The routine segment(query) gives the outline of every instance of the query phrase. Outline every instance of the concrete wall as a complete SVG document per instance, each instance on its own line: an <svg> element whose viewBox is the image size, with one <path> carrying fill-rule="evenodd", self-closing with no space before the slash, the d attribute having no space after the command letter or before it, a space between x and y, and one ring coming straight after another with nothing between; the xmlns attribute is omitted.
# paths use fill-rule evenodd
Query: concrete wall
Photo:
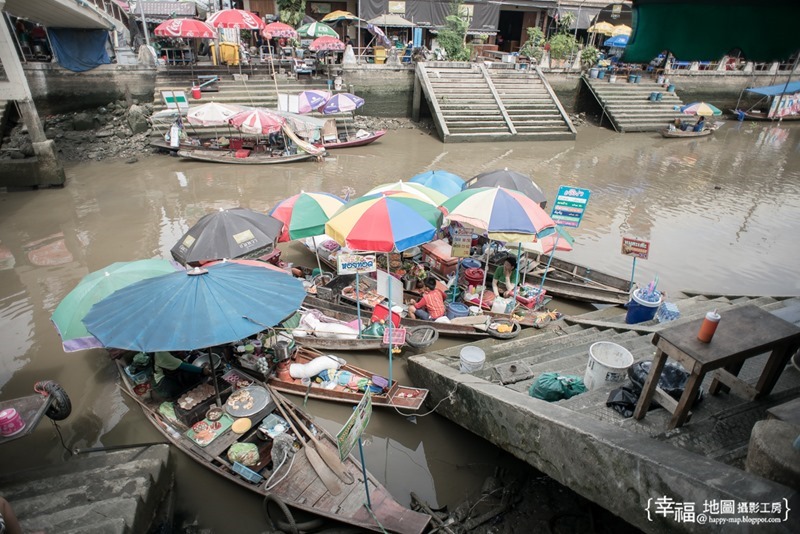
<svg viewBox="0 0 800 534"><path fill-rule="evenodd" d="M510 453L648 533L667 534L676 532L719 533L731 531L729 526L683 522L652 513L654 504L650 502L651 518L647 515L648 500L666 496L677 502L694 502L701 514L704 501L731 499L737 502L781 502L788 497L792 511L788 522L766 525L734 527L737 532L782 533L799 532L800 515L793 513L800 500L796 491L735 468L596 420L558 405L539 400L468 374L462 374L451 367L422 355L409 358L408 371L414 384L423 384L430 390L429 403L438 405L437 412ZM436 403L452 394L453 401ZM445 349L434 356L457 349Z"/></svg>
<svg viewBox="0 0 800 534"><path fill-rule="evenodd" d="M396 66L368 64L345 69L342 76L345 89L364 98L366 102L358 113L365 115L384 117L411 117L415 69L413 64Z"/></svg>
<svg viewBox="0 0 800 534"><path fill-rule="evenodd" d="M73 72L51 63L31 63L24 66L25 72L32 95L40 114L53 114L95 108L113 101L124 100L131 102L135 99L145 103L152 102L155 85L156 73L155 68L133 65L102 65L89 71L79 73Z"/></svg>

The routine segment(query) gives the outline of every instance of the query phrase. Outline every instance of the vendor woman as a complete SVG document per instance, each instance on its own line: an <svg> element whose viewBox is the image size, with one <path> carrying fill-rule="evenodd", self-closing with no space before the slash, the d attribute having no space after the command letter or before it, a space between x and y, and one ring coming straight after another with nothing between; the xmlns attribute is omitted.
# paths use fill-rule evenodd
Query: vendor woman
<svg viewBox="0 0 800 534"><path fill-rule="evenodd" d="M154 384L152 393L156 400L169 401L175 400L184 392L200 382L204 377L211 375L211 368L207 365L200 367L188 363L169 352L164 351L155 353L154 362Z"/></svg>
<svg viewBox="0 0 800 534"><path fill-rule="evenodd" d="M508 256L504 261L502 265L498 266L494 273L492 284L493 290L496 296L509 297L514 296L514 290L519 278L517 263L516 259L512 256Z"/></svg>

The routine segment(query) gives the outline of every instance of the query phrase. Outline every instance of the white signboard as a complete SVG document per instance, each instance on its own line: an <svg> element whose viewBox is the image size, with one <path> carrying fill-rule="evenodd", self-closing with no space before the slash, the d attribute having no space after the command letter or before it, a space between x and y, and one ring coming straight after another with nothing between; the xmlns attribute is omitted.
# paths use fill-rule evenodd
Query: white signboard
<svg viewBox="0 0 800 534"><path fill-rule="evenodd" d="M403 285L401 281L395 277L388 274L384 271L378 269L377 274L377 285L376 292L387 299L389 298L389 288L391 283L391 299L393 304L402 304L403 300Z"/></svg>
<svg viewBox="0 0 800 534"><path fill-rule="evenodd" d="M339 275L372 272L377 270L376 255L341 254L337 255L337 271Z"/></svg>
<svg viewBox="0 0 800 534"><path fill-rule="evenodd" d="M371 396L369 391L366 391L362 399L348 420L337 435L337 442L340 459L344 461L348 456L368 425L372 410Z"/></svg>

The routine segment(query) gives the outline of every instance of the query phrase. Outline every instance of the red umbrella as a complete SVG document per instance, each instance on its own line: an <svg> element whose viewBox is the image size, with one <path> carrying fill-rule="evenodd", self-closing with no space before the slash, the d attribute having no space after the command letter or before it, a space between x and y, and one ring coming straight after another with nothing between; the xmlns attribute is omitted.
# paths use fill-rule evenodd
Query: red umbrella
<svg viewBox="0 0 800 534"><path fill-rule="evenodd" d="M217 12L208 18L207 22L212 26L218 28L249 29L252 30L260 30L264 28L265 24L263 20L253 13L247 11L235 9L226 9Z"/></svg>
<svg viewBox="0 0 800 534"><path fill-rule="evenodd" d="M298 33L294 28L287 24L280 22L274 22L269 24L268 24L261 30L262 36L269 39L272 38L279 38L294 39L298 38Z"/></svg>
<svg viewBox="0 0 800 534"><path fill-rule="evenodd" d="M329 36L323 36L316 39L309 45L309 49L313 51L341 51L345 49L345 44L340 39Z"/></svg>
<svg viewBox="0 0 800 534"><path fill-rule="evenodd" d="M156 36L178 38L176 37L193 38L212 38L216 37L216 29L205 22L195 19L180 18L176 19L170 19L163 22L155 28L154 33Z"/></svg>
<svg viewBox="0 0 800 534"><path fill-rule="evenodd" d="M241 112L231 117L229 121L231 125L245 133L258 135L263 134L268 134L280 131L285 122L284 118L263 109L254 109Z"/></svg>

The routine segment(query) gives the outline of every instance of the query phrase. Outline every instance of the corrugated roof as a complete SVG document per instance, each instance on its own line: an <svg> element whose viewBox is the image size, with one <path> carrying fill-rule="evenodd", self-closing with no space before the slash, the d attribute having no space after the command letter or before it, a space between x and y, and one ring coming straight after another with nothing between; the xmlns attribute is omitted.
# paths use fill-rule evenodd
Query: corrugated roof
<svg viewBox="0 0 800 534"><path fill-rule="evenodd" d="M774 85L758 87L747 88L746 91L752 93L760 94L766 96L775 96L785 94L791 94L800 92L800 80L788 83L782 83Z"/></svg>

